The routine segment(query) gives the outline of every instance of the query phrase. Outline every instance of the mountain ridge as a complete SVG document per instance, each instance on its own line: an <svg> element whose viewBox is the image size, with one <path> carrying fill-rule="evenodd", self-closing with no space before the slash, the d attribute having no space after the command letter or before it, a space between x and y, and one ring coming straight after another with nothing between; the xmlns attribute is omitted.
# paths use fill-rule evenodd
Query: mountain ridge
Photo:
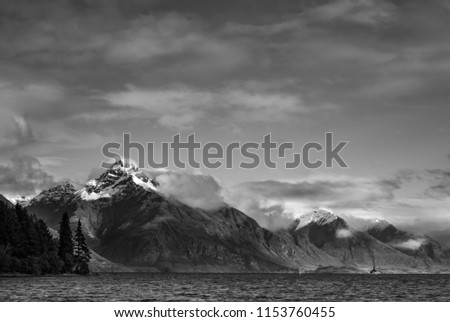
<svg viewBox="0 0 450 322"><path fill-rule="evenodd" d="M366 273L375 264L390 272L435 272L444 270L447 262L431 257L426 258L403 252L397 248L376 238L367 232L354 229L342 218L323 209L303 215L293 221L289 228L275 232L263 228L254 220L235 208L226 205L214 210L204 210L191 207L177 200L164 196L159 190L159 182L148 177L135 166L116 163L95 179L89 180L79 191L69 182L47 190L24 204L28 211L43 219L51 228L56 228L62 212L67 211L73 223L80 218L89 245L96 253L110 261L137 271L184 272L293 272L299 269L312 271L325 267L343 267ZM442 260L447 255L443 251Z"/></svg>

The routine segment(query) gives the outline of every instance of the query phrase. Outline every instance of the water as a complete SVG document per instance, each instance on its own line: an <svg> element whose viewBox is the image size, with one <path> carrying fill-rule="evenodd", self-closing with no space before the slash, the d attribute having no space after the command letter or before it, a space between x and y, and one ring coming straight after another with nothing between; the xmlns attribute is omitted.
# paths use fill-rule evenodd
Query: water
<svg viewBox="0 0 450 322"><path fill-rule="evenodd" d="M450 275L307 275L285 274L138 274L117 273L119 274L103 274L99 276L55 276L33 277L0 277L0 301L450 301Z"/></svg>

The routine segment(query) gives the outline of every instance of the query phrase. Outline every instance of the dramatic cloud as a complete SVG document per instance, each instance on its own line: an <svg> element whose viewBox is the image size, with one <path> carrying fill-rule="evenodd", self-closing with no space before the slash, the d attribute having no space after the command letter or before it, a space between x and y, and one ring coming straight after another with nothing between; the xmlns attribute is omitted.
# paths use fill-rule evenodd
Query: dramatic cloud
<svg viewBox="0 0 450 322"><path fill-rule="evenodd" d="M70 0L6 0L0 2L0 76L0 163L11 169L10 157L15 154L32 155L56 177L84 177L87 170L100 163L102 144L120 139L123 132L129 132L136 141L151 138L158 142L171 138L175 131L194 130L202 140L258 140L269 130L278 141L291 141L300 147L307 140L321 140L325 131L333 131L337 137L350 141L347 160L350 169L323 169L323 178L311 177L311 172L280 169L269 171L263 167L249 171L217 169L213 174L232 187L230 203L249 213L266 227L281 227L292 218L312 209L328 207L348 216L382 217L416 227L447 228L450 199L448 168L449 112L450 50L450 11L447 1L341 0L312 1L308 0L185 1L99 0L74 1ZM178 194L192 203L191 191L176 191L174 177L166 177L169 194ZM218 187L205 179L211 190L203 192L213 200L220 200ZM389 177L403 167L413 170L392 179L381 180L367 176ZM185 179L195 186L201 179L192 179ZM11 191L17 191L17 185L11 184Z"/></svg>
<svg viewBox="0 0 450 322"><path fill-rule="evenodd" d="M54 177L45 171L37 159L26 155L17 155L11 159L1 163L0 166L0 189L1 193L9 195L33 195L46 188L48 188L56 184Z"/></svg>
<svg viewBox="0 0 450 322"><path fill-rule="evenodd" d="M310 211L320 208L333 209L339 215L347 214L356 212L359 216L362 212L366 215L371 213L371 209L378 208L381 204L393 202L395 191L401 188L401 183L398 179L384 180L373 178L349 178L312 179L307 181L291 182L285 182L273 180L243 183L233 188L233 192L230 196L231 204L246 212L266 228L273 229L285 228L296 218ZM345 239L348 233L343 232L337 237ZM372 216L379 216L375 211Z"/></svg>
<svg viewBox="0 0 450 322"><path fill-rule="evenodd" d="M213 118L222 118L222 122L228 121L241 122L263 122L287 120L290 114L303 113L308 111L298 95L264 92L266 91L233 87L212 91L202 91L185 87L160 90L144 90L130 85L127 91L105 94L103 98L114 106L136 108L146 111L148 117L153 117L162 125L172 128L187 127L205 120Z"/></svg>
<svg viewBox="0 0 450 322"><path fill-rule="evenodd" d="M200 208L208 210L217 208L224 205L222 194L222 186L212 177L207 175L193 174L182 172L169 172L156 175L156 180L160 184L159 188L162 193L170 197L172 197L192 207Z"/></svg>

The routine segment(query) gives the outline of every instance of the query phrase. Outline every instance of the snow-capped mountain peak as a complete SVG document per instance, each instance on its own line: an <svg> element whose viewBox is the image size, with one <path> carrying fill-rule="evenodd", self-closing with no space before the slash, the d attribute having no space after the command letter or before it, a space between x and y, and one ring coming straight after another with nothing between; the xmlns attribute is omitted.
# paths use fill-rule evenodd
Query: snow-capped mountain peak
<svg viewBox="0 0 450 322"><path fill-rule="evenodd" d="M338 219L339 217L333 213L329 211L321 209L320 209L308 213L303 215L296 220L295 223L296 225L295 230L301 229L311 223L315 223L321 225L326 225L331 223Z"/></svg>
<svg viewBox="0 0 450 322"><path fill-rule="evenodd" d="M67 181L61 184L43 191L30 201L37 201L43 199L59 199L63 198L67 195L73 194L76 190L76 189L73 184Z"/></svg>
<svg viewBox="0 0 450 322"><path fill-rule="evenodd" d="M34 196L23 196L17 195L13 196L9 195L3 196L10 202L15 205L16 204L23 205L29 202Z"/></svg>
<svg viewBox="0 0 450 322"><path fill-rule="evenodd" d="M139 172L139 169L137 165L131 161L130 160L120 159L122 160L117 160L111 167L110 169L114 169L112 170L118 169L125 172Z"/></svg>
<svg viewBox="0 0 450 322"><path fill-rule="evenodd" d="M393 226L390 222L384 219L373 219L371 223L369 225L367 229L370 230L383 230L389 227Z"/></svg>
<svg viewBox="0 0 450 322"><path fill-rule="evenodd" d="M24 207L27 207L37 203L50 203L54 201L62 202L66 202L75 195L74 194L77 190L73 184L68 181L63 182L63 183L43 191L33 197L26 197L16 198L14 201Z"/></svg>
<svg viewBox="0 0 450 322"><path fill-rule="evenodd" d="M131 184L141 187L148 191L154 191L158 190L158 183L153 179L151 179L145 174L134 164L130 162L124 162L123 160L119 160L101 175L98 178L89 180L83 188L76 193L85 201L96 200L102 198L110 198L114 195L122 191Z"/></svg>

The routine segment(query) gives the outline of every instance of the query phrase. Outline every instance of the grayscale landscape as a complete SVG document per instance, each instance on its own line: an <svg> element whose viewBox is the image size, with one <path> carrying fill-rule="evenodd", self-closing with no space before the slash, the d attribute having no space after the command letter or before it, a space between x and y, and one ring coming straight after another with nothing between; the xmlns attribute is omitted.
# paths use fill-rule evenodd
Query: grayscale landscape
<svg viewBox="0 0 450 322"><path fill-rule="evenodd" d="M449 301L450 265L450 39L450 3L443 0L207 0L189 1L173 0L1 0L0 9L0 301Z"/></svg>

